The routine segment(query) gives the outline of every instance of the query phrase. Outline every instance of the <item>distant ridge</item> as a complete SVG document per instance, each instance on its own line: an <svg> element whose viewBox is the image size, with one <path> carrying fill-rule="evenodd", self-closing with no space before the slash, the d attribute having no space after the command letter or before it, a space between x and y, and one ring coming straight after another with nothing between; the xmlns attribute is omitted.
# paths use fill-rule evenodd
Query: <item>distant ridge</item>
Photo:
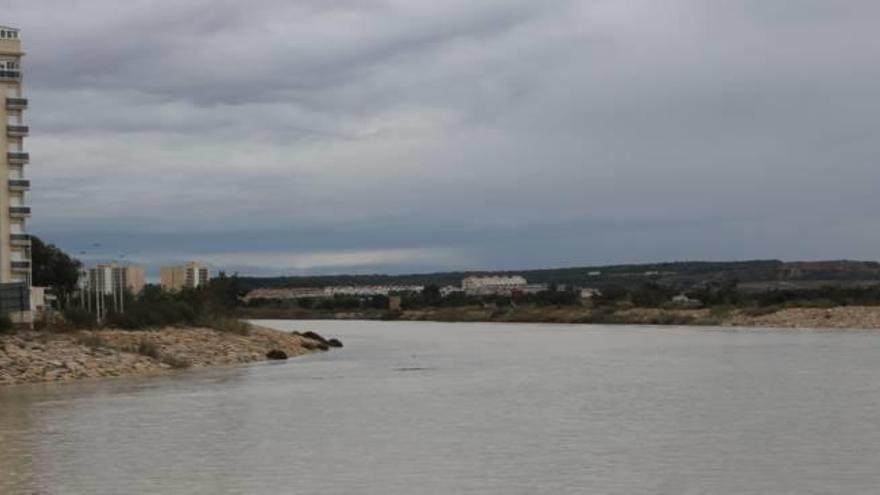
<svg viewBox="0 0 880 495"><path fill-rule="evenodd" d="M869 285L880 284L880 263L871 261L832 260L826 261L786 262L778 260L752 260L748 261L714 262L692 261L522 270L489 271L460 271L397 275L374 274L368 275L344 275L261 277L245 277L241 279L246 288L311 287L350 285L459 285L462 278L471 275L500 275L519 274L524 276L532 283L560 284L599 287L617 286L628 287L651 283L684 289L701 284L716 284L736 282L745 289L761 290L771 288Z"/></svg>

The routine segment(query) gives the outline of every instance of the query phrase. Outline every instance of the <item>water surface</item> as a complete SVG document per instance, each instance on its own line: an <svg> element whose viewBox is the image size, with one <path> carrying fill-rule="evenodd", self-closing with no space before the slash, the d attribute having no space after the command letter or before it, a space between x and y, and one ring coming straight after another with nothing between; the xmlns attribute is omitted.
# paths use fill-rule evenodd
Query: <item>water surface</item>
<svg viewBox="0 0 880 495"><path fill-rule="evenodd" d="M867 332L730 331L718 329L535 325L303 321L263 323L286 329L310 329L343 339L345 349L281 363L182 373L164 377L0 388L0 493L81 494L157 493L210 494L560 494L571 493L628 494L748 494L877 493L880 478L880 334Z"/></svg>

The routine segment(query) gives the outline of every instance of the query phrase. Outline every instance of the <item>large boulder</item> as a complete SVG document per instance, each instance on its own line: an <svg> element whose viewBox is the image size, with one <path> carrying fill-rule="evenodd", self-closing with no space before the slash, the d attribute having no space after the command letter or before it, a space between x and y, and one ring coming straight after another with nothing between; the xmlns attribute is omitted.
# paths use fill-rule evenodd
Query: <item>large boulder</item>
<svg viewBox="0 0 880 495"><path fill-rule="evenodd" d="M344 346L343 345L340 340L339 340L335 338L330 338L332 339L327 340L327 345L330 347L337 348L341 348Z"/></svg>
<svg viewBox="0 0 880 495"><path fill-rule="evenodd" d="M266 358L270 360L284 360L288 359L288 355L283 351L278 349L274 349L266 352Z"/></svg>
<svg viewBox="0 0 880 495"><path fill-rule="evenodd" d="M313 340L307 338L303 338L302 343L301 342L302 347L308 350L320 350L325 351L329 350L330 346L326 342Z"/></svg>
<svg viewBox="0 0 880 495"><path fill-rule="evenodd" d="M307 332L300 333L301 336L306 338L309 339L324 343L326 344L327 340L323 337L315 332L311 331L307 331Z"/></svg>

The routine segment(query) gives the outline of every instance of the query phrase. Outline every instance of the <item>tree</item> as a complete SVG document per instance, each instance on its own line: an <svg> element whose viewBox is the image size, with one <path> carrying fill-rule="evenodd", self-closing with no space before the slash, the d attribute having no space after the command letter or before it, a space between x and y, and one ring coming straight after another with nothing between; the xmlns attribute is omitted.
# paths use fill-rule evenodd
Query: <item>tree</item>
<svg viewBox="0 0 880 495"><path fill-rule="evenodd" d="M63 295L71 293L76 289L81 267L81 262L71 257L53 244L46 244L36 236L31 236L31 253L33 286L51 287L63 302Z"/></svg>
<svg viewBox="0 0 880 495"><path fill-rule="evenodd" d="M442 298L440 288L434 284L430 284L425 286L423 290L422 295L426 303L431 306L438 305Z"/></svg>

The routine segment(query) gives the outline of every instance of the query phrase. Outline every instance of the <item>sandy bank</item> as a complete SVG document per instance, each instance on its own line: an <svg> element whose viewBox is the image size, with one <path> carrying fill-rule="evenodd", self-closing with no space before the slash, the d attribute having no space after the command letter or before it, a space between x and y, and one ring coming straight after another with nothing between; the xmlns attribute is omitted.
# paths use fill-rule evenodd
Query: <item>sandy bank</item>
<svg viewBox="0 0 880 495"><path fill-rule="evenodd" d="M269 350L281 350L290 357L306 354L320 347L317 341L297 335L253 326L247 336L204 328L172 328L146 331L99 330L60 334L30 332L0 337L0 385L21 383L66 381L75 379L157 374L174 369L232 365L265 360Z"/></svg>

